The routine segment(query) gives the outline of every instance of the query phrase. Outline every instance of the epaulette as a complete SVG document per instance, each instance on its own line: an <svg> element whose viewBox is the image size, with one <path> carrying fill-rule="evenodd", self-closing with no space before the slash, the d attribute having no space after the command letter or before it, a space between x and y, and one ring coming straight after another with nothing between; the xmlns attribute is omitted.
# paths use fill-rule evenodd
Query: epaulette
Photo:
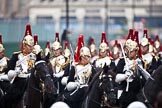
<svg viewBox="0 0 162 108"><path fill-rule="evenodd" d="M18 52L13 52L13 54L18 54L22 52L23 51L16 51Z"/></svg>

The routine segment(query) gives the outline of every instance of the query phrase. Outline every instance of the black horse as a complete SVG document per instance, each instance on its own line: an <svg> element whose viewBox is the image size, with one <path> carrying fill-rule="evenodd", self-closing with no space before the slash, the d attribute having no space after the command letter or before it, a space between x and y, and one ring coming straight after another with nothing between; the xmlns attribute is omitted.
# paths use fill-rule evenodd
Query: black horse
<svg viewBox="0 0 162 108"><path fill-rule="evenodd" d="M20 108L26 105L26 108L40 108L40 103L42 99L45 104L46 103L42 97L48 97L43 95L48 94L53 94L57 91L54 90L56 90L53 83L53 79L51 74L50 73L50 69L48 68L48 64L43 60L40 54L38 54L37 57L35 64L35 67L30 70L29 73L31 73L29 77L27 78L22 78L16 77L14 81L10 87L8 92L0 99L0 107L3 108ZM45 86L40 86L43 85ZM53 103L52 101L51 104Z"/></svg>
<svg viewBox="0 0 162 108"><path fill-rule="evenodd" d="M162 65L160 66L159 66L157 70L152 74L152 78L149 78L146 82L144 86L140 92L141 93L137 94L138 101L140 101L144 103L150 108L152 108L156 98L157 94L161 91L162 91L162 82L161 84L162 80Z"/></svg>
<svg viewBox="0 0 162 108"><path fill-rule="evenodd" d="M89 88L87 92L86 97L82 105L82 108L111 108L116 106L117 99L116 94L116 92L113 79L111 74L108 72L105 73L104 71L101 71L97 73L93 78L89 86Z"/></svg>
<svg viewBox="0 0 162 108"><path fill-rule="evenodd" d="M54 96L56 93L56 87L54 85L52 73L52 68L50 68L50 66L42 59L40 59L35 62L35 68L32 69L31 74L29 80L27 91L27 108L40 108L41 105L44 108L49 108L55 101L54 97L56 96ZM41 101L42 105L40 103Z"/></svg>

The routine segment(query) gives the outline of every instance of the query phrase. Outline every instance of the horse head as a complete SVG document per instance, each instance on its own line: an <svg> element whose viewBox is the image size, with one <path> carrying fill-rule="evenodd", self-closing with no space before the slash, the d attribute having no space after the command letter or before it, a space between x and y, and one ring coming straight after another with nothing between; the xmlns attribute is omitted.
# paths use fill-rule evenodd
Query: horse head
<svg viewBox="0 0 162 108"><path fill-rule="evenodd" d="M117 97L115 88L114 83L115 83L114 78L114 71L110 69L104 68L103 72L101 73L99 77L101 81L100 82L100 87L103 92L103 94L104 104L109 107L111 107L115 105L117 100Z"/></svg>
<svg viewBox="0 0 162 108"><path fill-rule="evenodd" d="M54 93L55 94L57 89L56 88L53 81L52 75L51 72L50 74L51 70L49 66L45 60L41 57L41 54L38 54L37 57L35 64L36 76L38 76L40 79L44 84L44 88L45 92L50 93Z"/></svg>

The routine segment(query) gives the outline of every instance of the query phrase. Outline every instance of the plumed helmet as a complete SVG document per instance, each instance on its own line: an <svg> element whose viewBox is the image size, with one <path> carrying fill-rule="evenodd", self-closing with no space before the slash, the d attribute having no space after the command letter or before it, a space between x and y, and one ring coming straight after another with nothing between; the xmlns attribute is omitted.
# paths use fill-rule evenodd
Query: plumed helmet
<svg viewBox="0 0 162 108"><path fill-rule="evenodd" d="M133 34L134 30L133 29L129 29L129 34L128 32L127 41L129 39L133 39Z"/></svg>
<svg viewBox="0 0 162 108"><path fill-rule="evenodd" d="M108 45L104 42L102 42L99 46L99 50L102 52L104 52L108 50L109 49Z"/></svg>
<svg viewBox="0 0 162 108"><path fill-rule="evenodd" d="M30 35L26 35L28 36L25 36L23 40L23 44L31 46L35 45L34 44L34 40L32 36Z"/></svg>
<svg viewBox="0 0 162 108"><path fill-rule="evenodd" d="M60 41L59 34L60 33L56 32L55 37L55 41L61 42Z"/></svg>
<svg viewBox="0 0 162 108"><path fill-rule="evenodd" d="M26 27L25 34L22 42L24 46L24 43L26 45L33 46L34 44L34 38L32 36L31 28L30 24L27 24Z"/></svg>
<svg viewBox="0 0 162 108"><path fill-rule="evenodd" d="M108 44L108 42L106 38L106 34L107 33L103 32L102 31L101 42L99 46L99 50L102 52L103 52L109 49Z"/></svg>
<svg viewBox="0 0 162 108"><path fill-rule="evenodd" d="M34 36L34 45L37 45L38 43L38 35L36 33Z"/></svg>
<svg viewBox="0 0 162 108"><path fill-rule="evenodd" d="M129 39L127 40L126 40L125 45L126 49L132 41L133 40Z"/></svg>
<svg viewBox="0 0 162 108"><path fill-rule="evenodd" d="M94 38L92 37L90 37L90 46L89 47L91 52L97 51L96 50L96 46L95 45Z"/></svg>
<svg viewBox="0 0 162 108"><path fill-rule="evenodd" d="M147 29L144 29L143 33L143 37L141 41L140 45L143 46L149 45L148 34Z"/></svg>
<svg viewBox="0 0 162 108"><path fill-rule="evenodd" d="M52 46L52 50L56 50L60 48L62 48L61 43L57 41L56 41L54 42L53 42Z"/></svg>
<svg viewBox="0 0 162 108"><path fill-rule="evenodd" d="M149 52L154 52L154 41L150 38L148 38L150 44L149 45Z"/></svg>
<svg viewBox="0 0 162 108"><path fill-rule="evenodd" d="M133 34L134 30L133 29L129 29L129 30L126 42L125 43L125 47L127 48L132 41L134 37Z"/></svg>
<svg viewBox="0 0 162 108"><path fill-rule="evenodd" d="M3 52L5 49L2 43L2 35L0 33L0 52Z"/></svg>
<svg viewBox="0 0 162 108"><path fill-rule="evenodd" d="M45 55L46 57L50 52L50 42L48 40L46 43L45 51L44 49Z"/></svg>
<svg viewBox="0 0 162 108"><path fill-rule="evenodd" d="M142 38L140 45L143 46L149 45L149 41L148 38L144 38L146 37Z"/></svg>
<svg viewBox="0 0 162 108"><path fill-rule="evenodd" d="M68 44L69 44L68 41L65 41L64 45L65 43L64 48L64 54L67 58L68 57L71 55L70 49L69 51Z"/></svg>
<svg viewBox="0 0 162 108"><path fill-rule="evenodd" d="M38 43L38 35L36 33L34 36L34 44L33 53L38 54L38 53L43 51L41 47Z"/></svg>
<svg viewBox="0 0 162 108"><path fill-rule="evenodd" d="M41 46L37 44L38 45L34 45L33 53L38 54L40 52L42 52L42 50Z"/></svg>
<svg viewBox="0 0 162 108"><path fill-rule="evenodd" d="M114 54L118 54L120 50L119 47L118 41L116 39L114 45L114 46L112 50L113 55Z"/></svg>
<svg viewBox="0 0 162 108"><path fill-rule="evenodd" d="M156 49L158 49L160 46L160 40L158 35L156 35L156 38L154 44Z"/></svg>
<svg viewBox="0 0 162 108"><path fill-rule="evenodd" d="M78 38L78 42L76 48L74 58L75 56L75 62L78 62L79 60L80 54L80 50L84 45L84 38L83 34L80 34Z"/></svg>
<svg viewBox="0 0 162 108"><path fill-rule="evenodd" d="M139 49L138 45L136 41L132 41L127 47L128 51L130 52L134 50L139 50Z"/></svg>
<svg viewBox="0 0 162 108"><path fill-rule="evenodd" d="M90 47L90 51L92 52L96 51L96 47L95 44L91 44Z"/></svg>
<svg viewBox="0 0 162 108"><path fill-rule="evenodd" d="M84 48L83 46L80 50L80 56L87 56L91 57L91 54L89 48L84 46Z"/></svg>
<svg viewBox="0 0 162 108"><path fill-rule="evenodd" d="M59 33L57 32L56 31L55 40L52 45L52 50L56 50L60 48L62 48L59 37Z"/></svg>

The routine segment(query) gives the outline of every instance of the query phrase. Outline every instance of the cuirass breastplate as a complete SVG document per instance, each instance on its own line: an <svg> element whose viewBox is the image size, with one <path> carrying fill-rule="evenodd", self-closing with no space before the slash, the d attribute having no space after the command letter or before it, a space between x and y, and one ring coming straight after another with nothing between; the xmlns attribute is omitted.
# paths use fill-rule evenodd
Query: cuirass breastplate
<svg viewBox="0 0 162 108"><path fill-rule="evenodd" d="M79 65L78 64L75 68L75 79L81 84L87 84L89 81L89 79L92 73L92 68L90 64L85 65L87 66Z"/></svg>

